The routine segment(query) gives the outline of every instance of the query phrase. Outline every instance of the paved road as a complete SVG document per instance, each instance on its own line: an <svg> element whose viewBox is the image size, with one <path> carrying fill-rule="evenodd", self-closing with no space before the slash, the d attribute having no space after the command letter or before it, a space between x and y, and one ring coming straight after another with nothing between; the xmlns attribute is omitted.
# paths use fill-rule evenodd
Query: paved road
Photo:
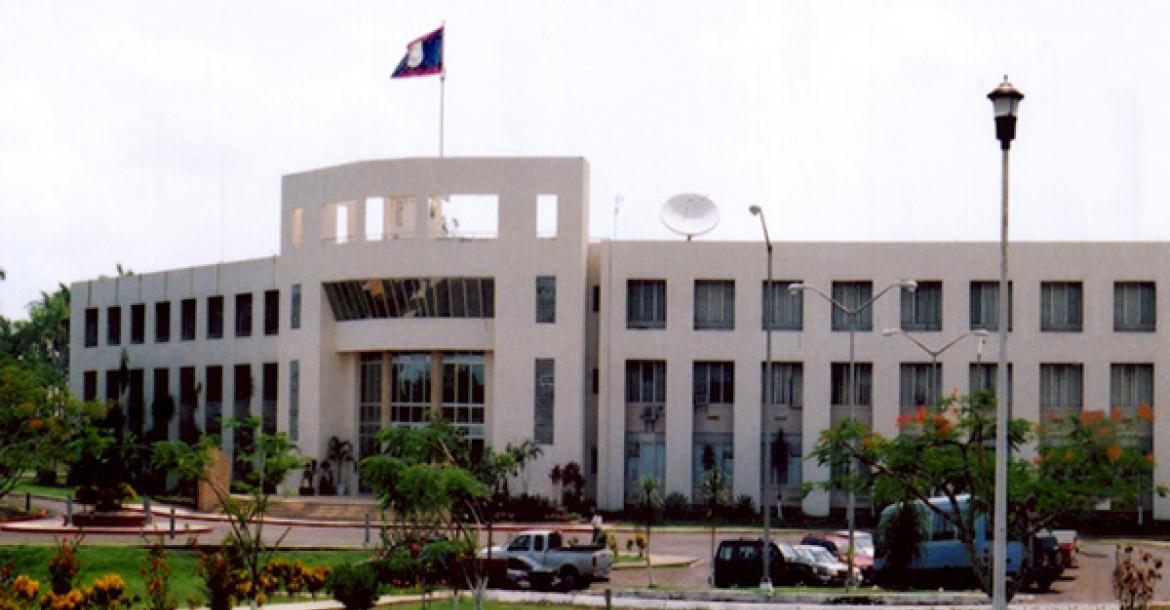
<svg viewBox="0 0 1170 610"><path fill-rule="evenodd" d="M1106 603L1115 601L1111 586L1111 575L1113 567L1113 546L1083 540L1079 568L1067 570L1065 577L1055 583L1050 594L1031 593L1031 601L1047 603ZM710 564L707 558L710 547L710 532L693 530L655 532L651 539L653 553L699 557L699 561L688 567L654 569L654 578L657 585L673 588L700 588L706 585ZM264 538L273 541L287 532L283 545L293 547L363 547L365 534L363 527L272 526L266 528ZM596 583L594 587L634 588L647 586L646 569L616 569L609 584ZM229 531L228 525L221 522L189 521L193 524L213 526L210 533L188 536L183 533L184 519L177 522L178 535L175 542L180 544L188 538L195 538L204 543L218 543ZM53 541L54 534L0 532L0 544L43 543ZM92 544L133 544L141 541L136 536L88 535L85 542ZM1157 587L1156 600L1170 600L1170 580L1163 580ZM796 543L804 531L781 531L775 535L780 539ZM38 505L58 514L62 512L61 503L39 500ZM744 530L721 532L718 538L760 535ZM1158 555L1170 566L1170 551L1151 549ZM618 531L619 543L623 545L633 532ZM503 539L498 531L493 538L497 543ZM377 543L377 530L372 532L372 540Z"/></svg>

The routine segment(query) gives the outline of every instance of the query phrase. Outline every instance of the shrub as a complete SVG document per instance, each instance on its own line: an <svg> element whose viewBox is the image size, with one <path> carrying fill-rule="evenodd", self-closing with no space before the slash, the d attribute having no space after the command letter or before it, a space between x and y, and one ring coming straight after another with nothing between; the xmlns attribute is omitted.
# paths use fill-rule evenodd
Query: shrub
<svg viewBox="0 0 1170 610"><path fill-rule="evenodd" d="M690 502L686 495L679 492L672 492L665 497L664 502L664 514L667 519L676 520L687 518L690 511Z"/></svg>
<svg viewBox="0 0 1170 610"><path fill-rule="evenodd" d="M752 497L745 494L737 497L732 511L735 519L741 522L749 522L754 521L758 514L755 507L755 503Z"/></svg>
<svg viewBox="0 0 1170 610"><path fill-rule="evenodd" d="M247 580L243 573L237 557L227 547L213 553L205 552L200 555L196 562L195 570L198 576L202 579L204 592L210 610L231 610L238 593L237 589L239 585Z"/></svg>
<svg viewBox="0 0 1170 610"><path fill-rule="evenodd" d="M90 588L83 591L87 600L94 608L102 610L116 610L129 606L130 600L126 598L126 584L120 575L113 573L107 573L98 578Z"/></svg>
<svg viewBox="0 0 1170 610"><path fill-rule="evenodd" d="M49 560L48 568L51 584L51 591L59 596L66 595L73 589L73 585L81 565L80 556L77 550L81 542L81 537L75 539L63 538L57 541L55 553Z"/></svg>
<svg viewBox="0 0 1170 610"><path fill-rule="evenodd" d="M343 604L347 610L365 610L373 607L379 596L379 587L374 569L369 563L355 563L338 566L333 572L329 582L329 590L334 599Z"/></svg>
<svg viewBox="0 0 1170 610"><path fill-rule="evenodd" d="M909 569L914 558L918 555L924 536L921 518L915 502L907 501L898 505L888 520L880 522L876 534L876 554L885 558L885 562L879 576L882 585L895 589L906 589L912 585Z"/></svg>
<svg viewBox="0 0 1170 610"><path fill-rule="evenodd" d="M147 607L151 610L175 610L177 605L173 597L170 585L170 574L171 570L166 549L160 542L156 541L147 550L147 566L139 569L145 585L147 601Z"/></svg>
<svg viewBox="0 0 1170 610"><path fill-rule="evenodd" d="M1121 610L1143 610L1147 609L1154 594L1157 581L1161 580L1162 560L1156 558L1147 551L1135 552L1132 546L1125 547L1124 552L1119 545L1116 550L1115 568L1113 575L1113 587Z"/></svg>

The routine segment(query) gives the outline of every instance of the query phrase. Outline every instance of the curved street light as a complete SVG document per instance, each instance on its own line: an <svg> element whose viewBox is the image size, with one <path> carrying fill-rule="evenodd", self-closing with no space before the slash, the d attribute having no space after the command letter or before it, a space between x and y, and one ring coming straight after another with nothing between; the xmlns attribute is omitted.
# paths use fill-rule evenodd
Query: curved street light
<svg viewBox="0 0 1170 610"><path fill-rule="evenodd" d="M761 432L763 451L761 466L761 493L760 497L764 528L763 537L761 589L768 593L772 592L772 585L770 577L770 511L771 505L768 490L768 474L771 462L770 449L767 428L767 404L772 398L772 325L771 321L773 292L773 249L763 211L759 205L751 205L748 212L760 218L767 254L767 279L765 295L766 326L765 391L765 400L761 402Z"/></svg>
<svg viewBox="0 0 1170 610"><path fill-rule="evenodd" d="M886 337L897 335L901 335L910 341L925 352L930 355L931 359L928 394L928 399L932 406L938 402L938 389L935 383L937 367L937 361L940 355L963 339L969 336L974 336L982 338L989 336L989 331L982 329L968 331L959 335L938 349L932 349L901 328L886 328L881 334Z"/></svg>
<svg viewBox="0 0 1170 610"><path fill-rule="evenodd" d="M789 285L789 291L795 293L810 291L818 295L830 303L832 307L843 313L849 321L849 347L848 386L849 418L855 420L856 398L855 352L855 333L857 316L868 309L880 298L894 288L903 288L913 293L917 289L918 283L912 280L902 280L884 288L866 301L852 308L840 302L814 285L802 282ZM849 535L848 572L846 587L856 586L854 571L855 523L855 494L851 486L847 493L847 516ZM851 470L852 464L847 462L846 469Z"/></svg>

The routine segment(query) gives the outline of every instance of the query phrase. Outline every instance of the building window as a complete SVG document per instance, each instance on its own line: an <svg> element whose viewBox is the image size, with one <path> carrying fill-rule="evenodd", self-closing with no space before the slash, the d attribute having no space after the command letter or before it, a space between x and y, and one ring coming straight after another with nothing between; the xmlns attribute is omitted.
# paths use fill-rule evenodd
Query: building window
<svg viewBox="0 0 1170 610"><path fill-rule="evenodd" d="M221 437L222 425L223 371L220 365L206 367L206 390L204 416L204 430L206 434L217 440Z"/></svg>
<svg viewBox="0 0 1170 610"><path fill-rule="evenodd" d="M695 280L694 285L694 330L730 330L734 328L735 308L735 283L731 280Z"/></svg>
<svg viewBox="0 0 1170 610"><path fill-rule="evenodd" d="M998 380L997 375L998 365L994 363L971 363L969 367L969 393L973 394L983 390L988 390L995 396L998 392ZM1008 405L1010 409L1013 403L1013 367L1009 362L1007 372Z"/></svg>
<svg viewBox="0 0 1170 610"><path fill-rule="evenodd" d="M979 330L998 331L999 319L998 315L999 305L999 281L971 281L970 286L970 330ZM1013 318L1013 283L1008 282L1008 330L1012 330Z"/></svg>
<svg viewBox="0 0 1170 610"><path fill-rule="evenodd" d="M1048 332L1080 332L1082 328L1082 282L1041 282L1041 331Z"/></svg>
<svg viewBox="0 0 1170 610"><path fill-rule="evenodd" d="M145 327L145 305L141 303L136 304L132 304L130 308L131 319L130 340L130 344L140 344L144 343Z"/></svg>
<svg viewBox="0 0 1170 610"><path fill-rule="evenodd" d="M765 403L775 406L786 406L792 408L801 408L803 403L803 367L801 362L773 362L771 367L772 373L772 396L771 401L767 399L768 390L767 385L767 370L765 363L761 363L762 378L761 397Z"/></svg>
<svg viewBox="0 0 1170 610"><path fill-rule="evenodd" d="M555 365L554 359L548 358L539 358L535 360L534 373L534 443L542 445L552 445L554 441Z"/></svg>
<svg viewBox="0 0 1170 610"><path fill-rule="evenodd" d="M262 363L261 418L263 434L275 434L277 430L278 368L278 363Z"/></svg>
<svg viewBox="0 0 1170 610"><path fill-rule="evenodd" d="M832 298L849 310L854 310L868 303L872 297L873 282L867 281L835 281L832 285ZM832 311L832 331L846 331L850 330L851 317L855 318L853 322L855 331L872 331L872 307L866 307L854 316L849 316L834 305Z"/></svg>
<svg viewBox="0 0 1170 610"><path fill-rule="evenodd" d="M251 336L252 328L252 293L244 293L235 295L235 337L247 337Z"/></svg>
<svg viewBox="0 0 1170 610"><path fill-rule="evenodd" d="M920 406L931 406L937 399L941 378L941 372L937 366L932 374L930 363L901 363L900 368L900 407L903 412L913 410Z"/></svg>
<svg viewBox="0 0 1170 610"><path fill-rule="evenodd" d="M378 352L360 354L359 371L358 410L358 462L379 453L377 434L381 427L382 411L382 388L383 354ZM361 480L360 484L362 492L366 490L365 482Z"/></svg>
<svg viewBox="0 0 1170 610"><path fill-rule="evenodd" d="M834 362L831 366L831 405L849 405L849 386L848 381L849 362ZM872 363L866 362L856 362L854 366L856 380L857 406L871 406L872 388Z"/></svg>
<svg viewBox="0 0 1170 610"><path fill-rule="evenodd" d="M494 318L494 278L435 277L426 278L352 280L325 283L323 287L336 321L343 321L380 318Z"/></svg>
<svg viewBox="0 0 1170 610"><path fill-rule="evenodd" d="M155 343L164 343L170 341L170 329L171 325L170 314L170 301L155 302Z"/></svg>
<svg viewBox="0 0 1170 610"><path fill-rule="evenodd" d="M484 435L485 409L484 363L482 353L444 353L442 365L442 384L441 405L443 418L455 427L464 431L468 439L482 441ZM472 442L472 451L475 452L476 443Z"/></svg>
<svg viewBox="0 0 1170 610"><path fill-rule="evenodd" d="M190 341L195 339L196 335L197 304L196 299L185 299L181 301L181 340L186 341Z"/></svg>
<svg viewBox="0 0 1170 610"><path fill-rule="evenodd" d="M431 359L428 353L394 353L391 359L391 379L390 396L391 410L390 419L392 424L424 424L428 419L428 413L431 401Z"/></svg>
<svg viewBox="0 0 1170 610"><path fill-rule="evenodd" d="M83 392L82 396L84 401L92 401L96 399L97 395L97 371L85 371L83 375Z"/></svg>
<svg viewBox="0 0 1170 610"><path fill-rule="evenodd" d="M299 440L299 383L300 379L299 370L299 360L291 360L289 364L289 438L294 441Z"/></svg>
<svg viewBox="0 0 1170 610"><path fill-rule="evenodd" d="M264 292L264 334L270 336L279 334L279 290L269 290Z"/></svg>
<svg viewBox="0 0 1170 610"><path fill-rule="evenodd" d="M170 421L174 412L174 404L169 389L169 379L170 371L166 368L156 368L153 372L153 390L151 432L148 436L161 440L169 438L170 434Z"/></svg>
<svg viewBox="0 0 1170 610"><path fill-rule="evenodd" d="M107 307L107 345L119 345L121 341L121 308L117 306Z"/></svg>
<svg viewBox="0 0 1170 610"><path fill-rule="evenodd" d="M290 329L299 329L301 326L301 284L293 284L291 288L290 321Z"/></svg>
<svg viewBox="0 0 1170 610"><path fill-rule="evenodd" d="M84 343L85 347L94 347L98 345L98 320L99 314L97 308L87 308L85 311L85 332Z"/></svg>
<svg viewBox="0 0 1170 610"><path fill-rule="evenodd" d="M1111 405L1120 409L1126 417L1133 418L1138 407L1143 404L1150 408L1154 403L1154 380L1152 364L1115 364L1110 365L1111 381Z"/></svg>
<svg viewBox="0 0 1170 610"><path fill-rule="evenodd" d="M555 323L556 317L556 280L555 276L538 276L535 281L536 295L536 323Z"/></svg>
<svg viewBox="0 0 1170 610"><path fill-rule="evenodd" d="M129 431L137 437L142 438L145 431L145 421L146 407L144 373L143 369L130 369L129 374L129 387L127 411L127 424Z"/></svg>
<svg viewBox="0 0 1170 610"><path fill-rule="evenodd" d="M800 331L803 327L803 292L794 292L789 290L790 286L800 282L795 280L777 280L772 282L771 289L771 309L769 313L769 288L766 281L762 284L763 290L763 301L760 310L764 312L762 324L763 330L791 330Z"/></svg>
<svg viewBox="0 0 1170 610"><path fill-rule="evenodd" d="M207 319L208 323L207 334L207 339L219 339L223 337L223 296L213 296L208 298L208 308Z"/></svg>
<svg viewBox="0 0 1170 610"><path fill-rule="evenodd" d="M693 368L693 401L695 407L704 407L710 404L734 404L734 362L695 362Z"/></svg>
<svg viewBox="0 0 1170 610"><path fill-rule="evenodd" d="M233 404L232 417L239 422L247 422L251 415L251 403L253 395L253 382L250 364L238 364L233 367ZM253 472L254 465L243 457L252 452L255 430L241 426L232 430L232 450L233 480L242 480Z"/></svg>
<svg viewBox="0 0 1170 610"><path fill-rule="evenodd" d="M598 394L599 390L599 368L593 368L591 378L591 390L593 394Z"/></svg>
<svg viewBox="0 0 1170 610"><path fill-rule="evenodd" d="M199 432L196 421L198 402L198 388L196 384L194 367L180 367L179 438L186 443L193 443L197 441Z"/></svg>
<svg viewBox="0 0 1170 610"><path fill-rule="evenodd" d="M626 402L631 403L652 403L663 404L666 400L666 363L662 361L648 361L633 360L627 361L626 370Z"/></svg>
<svg viewBox="0 0 1170 610"><path fill-rule="evenodd" d="M666 280L627 280L627 329L664 329L666 325Z"/></svg>
<svg viewBox="0 0 1170 610"><path fill-rule="evenodd" d="M593 286L591 291L592 297L592 312L599 312L600 296L600 286Z"/></svg>
<svg viewBox="0 0 1170 610"><path fill-rule="evenodd" d="M939 331L942 327L942 301L943 297L942 282L938 281L918 281L916 289L912 291L905 287L901 287L901 324L903 330L912 331Z"/></svg>
<svg viewBox="0 0 1170 610"><path fill-rule="evenodd" d="M1156 307L1155 284L1151 282L1114 282L1114 308L1113 317L1114 331L1149 332L1155 331L1156 323Z"/></svg>
<svg viewBox="0 0 1170 610"><path fill-rule="evenodd" d="M1083 364L1040 364L1040 405L1042 413L1047 420L1049 415L1060 417L1070 414L1079 413L1083 407Z"/></svg>

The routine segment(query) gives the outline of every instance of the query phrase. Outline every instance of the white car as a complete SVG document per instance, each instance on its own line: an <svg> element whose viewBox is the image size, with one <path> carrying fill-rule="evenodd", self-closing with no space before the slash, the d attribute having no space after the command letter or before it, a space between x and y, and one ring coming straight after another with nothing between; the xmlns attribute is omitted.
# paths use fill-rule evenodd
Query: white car
<svg viewBox="0 0 1170 610"><path fill-rule="evenodd" d="M827 571L832 575L830 581L826 583L831 585L844 584L848 571L848 566L840 561L825 548L814 545L797 545L793 548L811 558L815 569L819 573ZM861 576L860 568L854 567L855 582L860 582Z"/></svg>

